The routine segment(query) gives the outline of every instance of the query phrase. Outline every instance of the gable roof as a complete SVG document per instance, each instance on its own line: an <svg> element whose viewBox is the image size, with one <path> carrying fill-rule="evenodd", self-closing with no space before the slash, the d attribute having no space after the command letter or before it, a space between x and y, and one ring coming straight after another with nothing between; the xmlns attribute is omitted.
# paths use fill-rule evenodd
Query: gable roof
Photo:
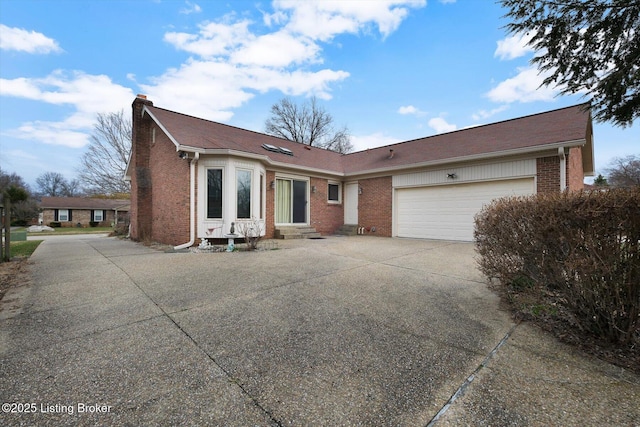
<svg viewBox="0 0 640 427"><path fill-rule="evenodd" d="M344 162L345 173L403 167L413 165L446 163L484 158L581 145L591 145L591 119L587 103L495 123L474 127L358 152L347 155L348 161Z"/></svg>
<svg viewBox="0 0 640 427"><path fill-rule="evenodd" d="M130 200L124 199L108 199L77 197L42 197L41 207L45 209L86 209L127 210L129 210Z"/></svg>
<svg viewBox="0 0 640 427"><path fill-rule="evenodd" d="M144 106L144 113L148 114L173 142L178 150L211 154L237 154L260 158L268 164L310 170L323 171L340 175L355 175L374 172L481 159L583 145L583 167L585 174L593 173L593 154L591 117L588 103L437 135L347 154L341 154L252 131L198 118L149 105ZM263 144L286 148L291 151L292 155L266 150Z"/></svg>
<svg viewBox="0 0 640 427"><path fill-rule="evenodd" d="M248 153L258 156L264 156L267 162L287 166L294 166L342 173L341 154L315 147L309 147L299 143L248 130L243 129L170 111L158 107L146 106L144 111L150 115L175 144L177 150L190 151L205 153L227 152ZM291 151L293 155L270 151L262 147L263 143L278 147L282 147Z"/></svg>

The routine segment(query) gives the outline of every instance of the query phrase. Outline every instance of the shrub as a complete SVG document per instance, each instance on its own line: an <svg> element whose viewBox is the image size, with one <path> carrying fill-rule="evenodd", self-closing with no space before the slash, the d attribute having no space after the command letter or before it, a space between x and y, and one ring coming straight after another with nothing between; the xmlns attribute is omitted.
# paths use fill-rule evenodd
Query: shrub
<svg viewBox="0 0 640 427"><path fill-rule="evenodd" d="M49 226L53 228L60 228L61 226L61 222L57 221L53 221L49 223Z"/></svg>
<svg viewBox="0 0 640 427"><path fill-rule="evenodd" d="M263 236L263 225L259 219L253 218L248 221L238 222L236 226L239 234L243 237L247 245L247 250L251 251L256 249L259 242Z"/></svg>
<svg viewBox="0 0 640 427"><path fill-rule="evenodd" d="M127 236L129 231L129 229L128 225L123 224L119 224L115 226L114 225L113 230L110 234L110 236Z"/></svg>
<svg viewBox="0 0 640 427"><path fill-rule="evenodd" d="M640 329L640 187L628 190L619 189L602 192L588 192L543 194L522 198L499 199L483 209L476 217L475 235L481 271L489 278L496 278L501 285L509 287L509 292L516 292L524 286L533 287L538 298L545 304L552 295L554 303L565 307L578 327L598 337L620 344L629 344L639 339Z"/></svg>
<svg viewBox="0 0 640 427"><path fill-rule="evenodd" d="M90 227L96 227L101 223L94 221L90 221L89 223Z"/></svg>
<svg viewBox="0 0 640 427"><path fill-rule="evenodd" d="M10 225L16 227L25 227L28 225L28 221L23 219L19 219L12 221Z"/></svg>

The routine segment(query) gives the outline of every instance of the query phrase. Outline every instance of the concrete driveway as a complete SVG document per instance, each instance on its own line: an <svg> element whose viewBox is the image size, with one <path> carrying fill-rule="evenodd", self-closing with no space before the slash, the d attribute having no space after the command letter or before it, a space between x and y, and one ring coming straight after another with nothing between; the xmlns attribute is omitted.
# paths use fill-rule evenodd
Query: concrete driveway
<svg viewBox="0 0 640 427"><path fill-rule="evenodd" d="M473 245L465 243L366 237L333 237L322 240L278 241L276 250L247 253L162 253L131 242L96 236L59 237L47 239L32 256L32 281L6 295L0 315L0 394L3 404L2 425L275 425L309 426L346 425L637 425L640 419L640 378L622 370L583 356L528 325L515 326L489 290L475 266Z"/></svg>

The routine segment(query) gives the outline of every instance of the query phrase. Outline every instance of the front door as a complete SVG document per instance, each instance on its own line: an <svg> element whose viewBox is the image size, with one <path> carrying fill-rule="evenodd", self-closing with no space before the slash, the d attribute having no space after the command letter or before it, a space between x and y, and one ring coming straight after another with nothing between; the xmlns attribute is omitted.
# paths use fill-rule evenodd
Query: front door
<svg viewBox="0 0 640 427"><path fill-rule="evenodd" d="M307 181L277 178L276 181L276 224L307 224Z"/></svg>
<svg viewBox="0 0 640 427"><path fill-rule="evenodd" d="M352 183L346 183L345 187L344 204L345 202L344 215L344 224L354 225L358 225L358 182Z"/></svg>

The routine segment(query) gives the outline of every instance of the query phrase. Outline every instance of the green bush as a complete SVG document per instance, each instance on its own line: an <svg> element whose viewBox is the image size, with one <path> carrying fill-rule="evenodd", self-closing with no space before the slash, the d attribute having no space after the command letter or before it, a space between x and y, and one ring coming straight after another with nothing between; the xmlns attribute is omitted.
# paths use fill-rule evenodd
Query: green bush
<svg viewBox="0 0 640 427"><path fill-rule="evenodd" d="M90 221L89 223L90 227L97 227L99 224L99 222L94 221Z"/></svg>
<svg viewBox="0 0 640 427"><path fill-rule="evenodd" d="M49 226L53 228L59 228L61 227L61 223L58 221L53 221L49 223Z"/></svg>
<svg viewBox="0 0 640 427"><path fill-rule="evenodd" d="M11 222L11 226L20 227L25 227L28 225L28 221L23 219L18 219Z"/></svg>
<svg viewBox="0 0 640 427"><path fill-rule="evenodd" d="M640 338L640 187L628 190L621 189L602 192L586 192L543 194L528 197L499 199L483 209L476 217L475 235L480 268L487 277L496 279L511 292L518 292L518 288L529 287L526 292L534 292L542 304L548 303L551 295L554 303L563 306L578 327L598 337L620 344L630 344Z"/></svg>

